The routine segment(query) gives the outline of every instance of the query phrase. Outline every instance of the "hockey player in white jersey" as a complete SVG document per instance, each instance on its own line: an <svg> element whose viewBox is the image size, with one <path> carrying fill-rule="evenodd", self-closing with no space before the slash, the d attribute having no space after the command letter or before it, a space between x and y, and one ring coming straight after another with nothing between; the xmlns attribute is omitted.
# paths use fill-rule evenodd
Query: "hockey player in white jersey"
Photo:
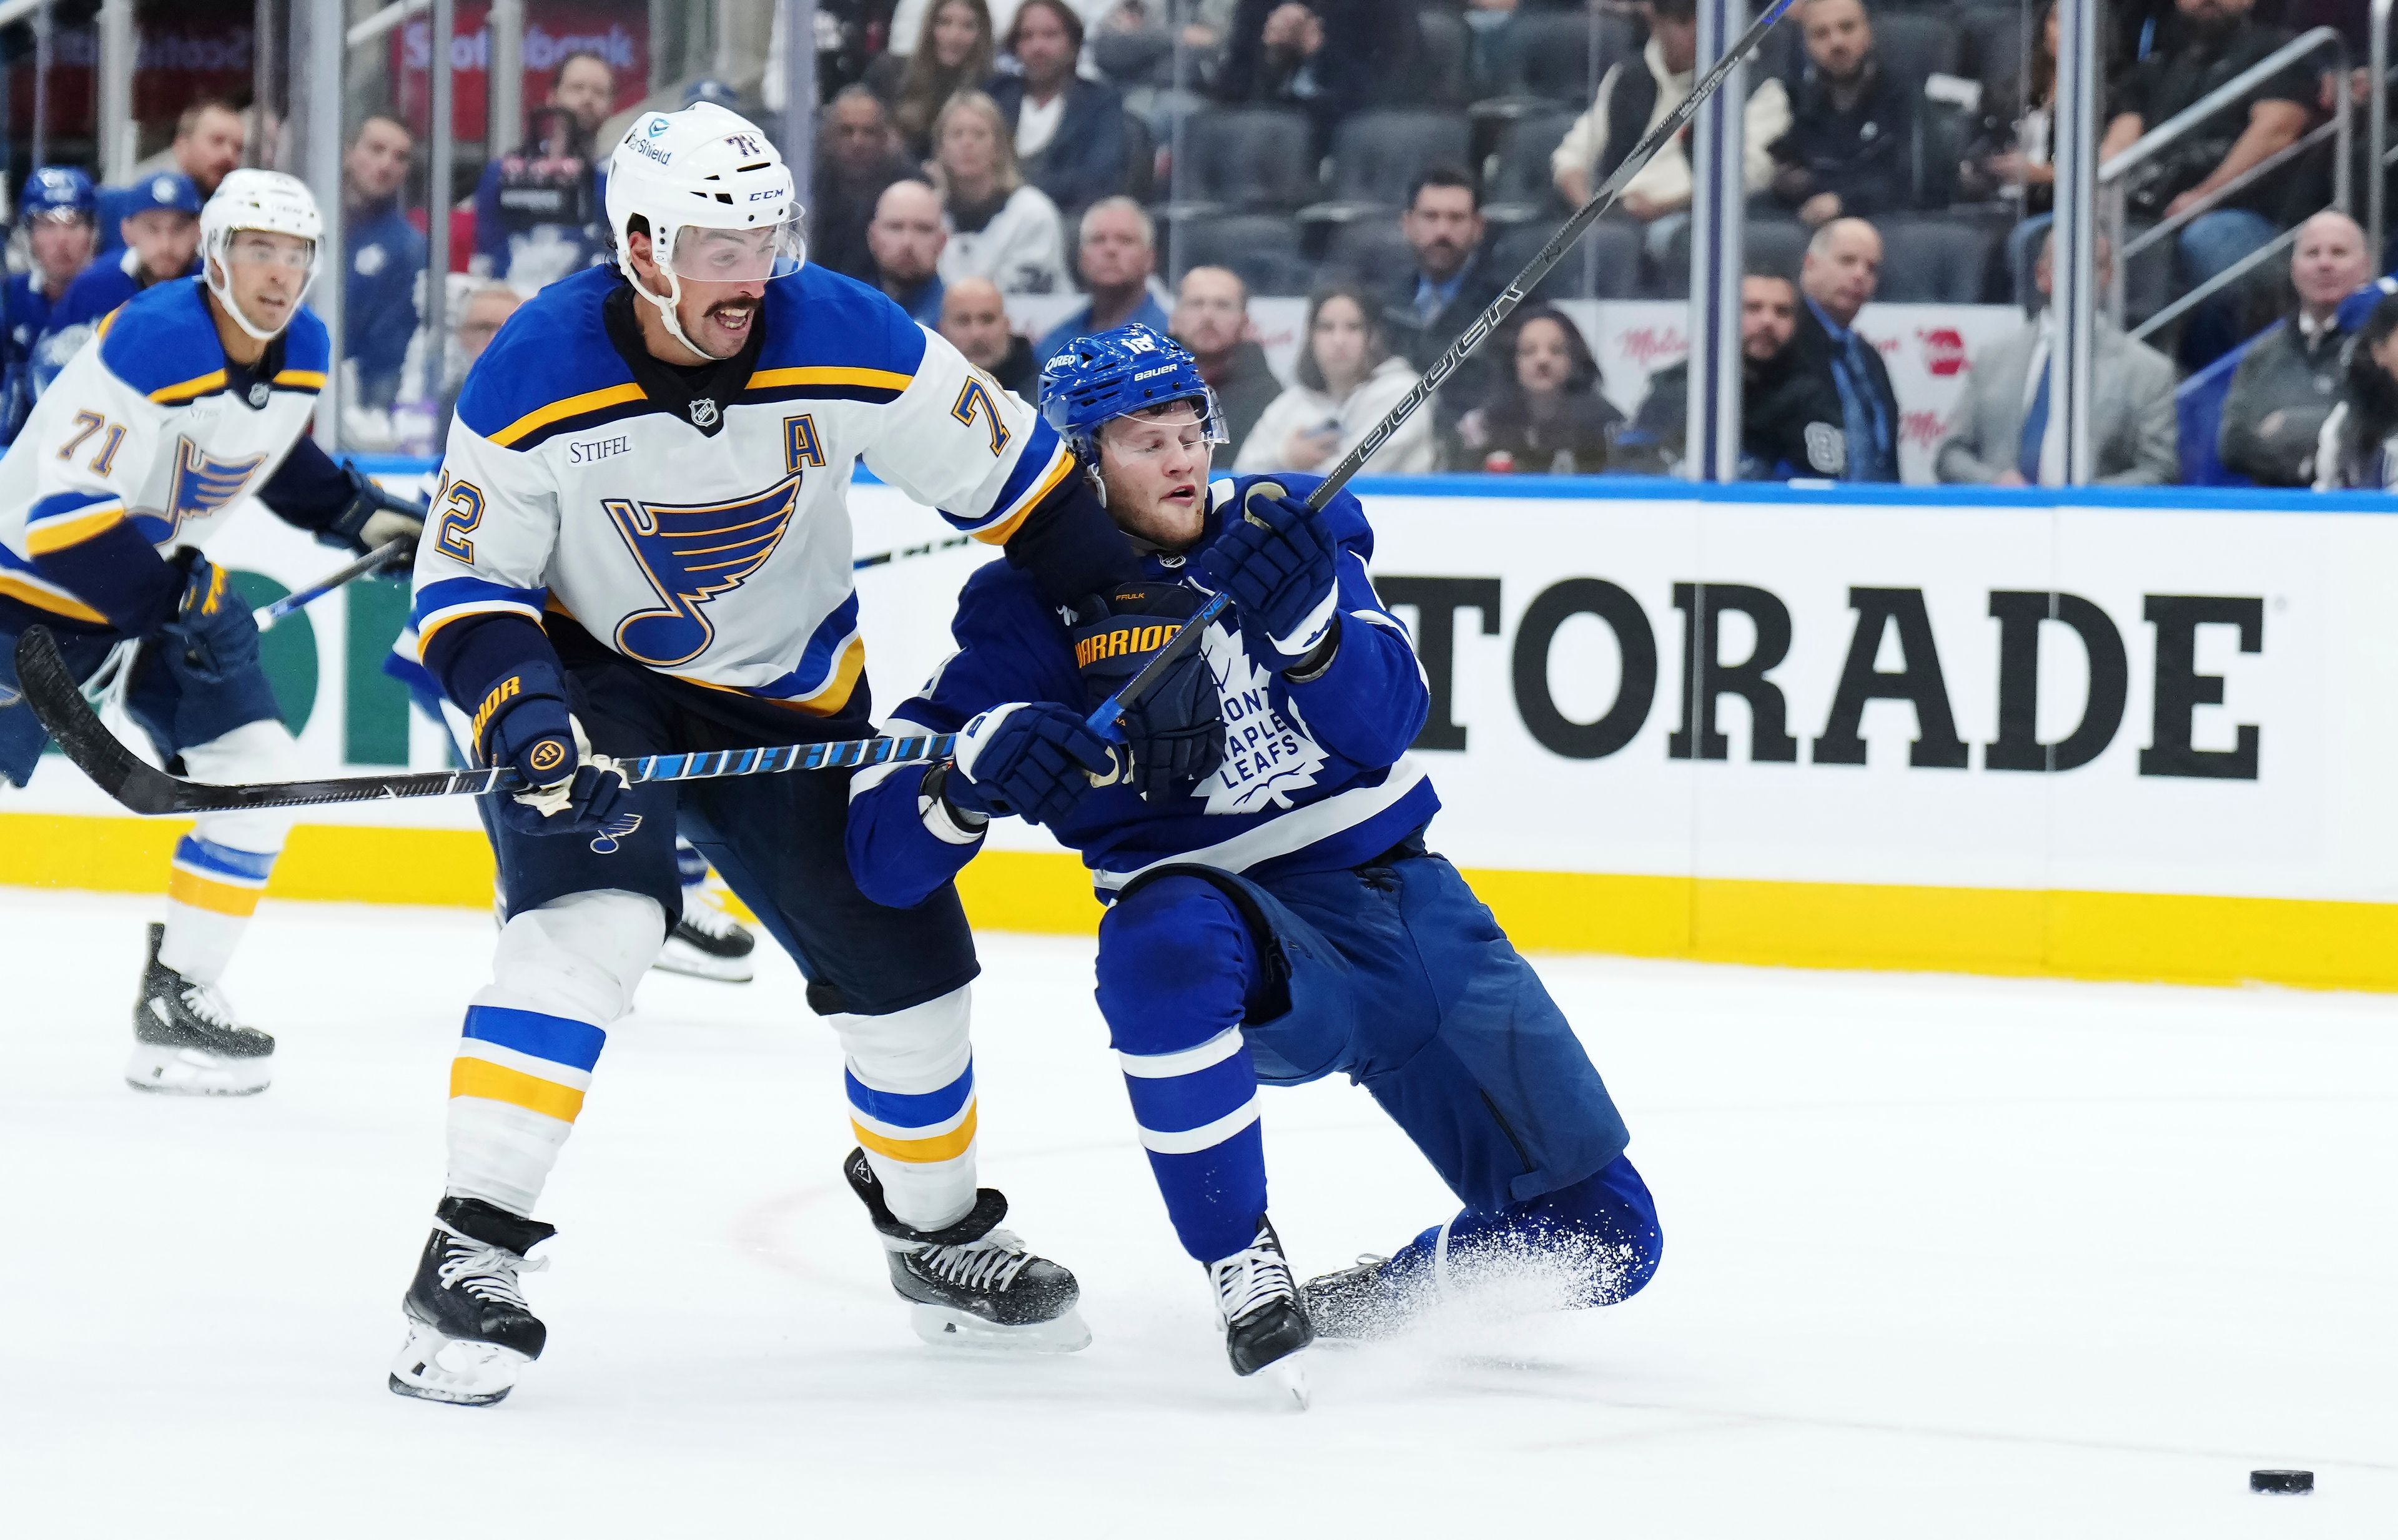
<svg viewBox="0 0 2398 1540"><path fill-rule="evenodd" d="M304 184L279 173L244 169L229 174L202 211L202 275L155 285L111 313L39 402L0 465L0 779L24 785L37 764L47 736L18 693L12 657L18 635L36 622L52 629L71 668L87 680L125 646L124 707L163 757L200 781L236 782L288 777L293 745L258 661L258 634L248 606L200 550L241 499L255 495L288 521L361 550L422 529L422 510L331 461L303 435L330 365L327 331L300 303L319 264L320 217ZM193 1094L255 1093L270 1081L273 1038L240 1025L215 986L250 916L286 835L287 814L242 812L205 815L174 850L164 925L152 925L127 1078L140 1089Z"/></svg>
<svg viewBox="0 0 2398 1540"><path fill-rule="evenodd" d="M810 1005L839 1034L855 1144L843 1169L879 1232L891 1280L928 1341L1072 1348L1084 1343L1072 1275L998 1227L1006 1200L976 1183L977 1107L967 1027L973 942L953 887L937 884L912 908L883 909L859 894L842 856L848 776L818 773L626 787L614 757L854 737L871 733L844 494L855 458L1007 557L1060 603L1136 570L1137 560L1049 425L878 292L803 262L792 177L761 129L706 103L639 116L613 155L605 196L617 263L553 284L510 318L464 385L416 570L413 614L426 670L468 721L477 759L515 768L534 789L496 804L493 835L507 911L490 982L469 1004L451 1084L447 1186L404 1305L410 1333L389 1381L398 1393L466 1404L498 1400L546 1341L518 1284L529 1250L554 1232L532 1216L606 1041L680 905L673 846L680 827L802 968Z"/></svg>

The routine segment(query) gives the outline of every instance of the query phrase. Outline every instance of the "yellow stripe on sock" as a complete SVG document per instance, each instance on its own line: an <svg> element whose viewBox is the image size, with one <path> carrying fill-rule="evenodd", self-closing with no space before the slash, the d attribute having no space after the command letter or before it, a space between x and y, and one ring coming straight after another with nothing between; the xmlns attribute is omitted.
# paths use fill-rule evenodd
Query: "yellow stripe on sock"
<svg viewBox="0 0 2398 1540"><path fill-rule="evenodd" d="M171 869L168 887L168 895L170 900L227 916L248 918L253 916L263 890L213 882L179 867Z"/></svg>
<svg viewBox="0 0 2398 1540"><path fill-rule="evenodd" d="M977 1120L976 1108L970 1104L963 1120L954 1128L940 1134L915 1140L896 1140L873 1131L853 1118L853 1131L865 1148L896 1160L915 1163L934 1163L954 1158L967 1152L975 1139Z"/></svg>
<svg viewBox="0 0 2398 1540"><path fill-rule="evenodd" d="M485 1060L463 1057L453 1060L451 1097L476 1097L506 1102L572 1124L577 1118L586 1093Z"/></svg>

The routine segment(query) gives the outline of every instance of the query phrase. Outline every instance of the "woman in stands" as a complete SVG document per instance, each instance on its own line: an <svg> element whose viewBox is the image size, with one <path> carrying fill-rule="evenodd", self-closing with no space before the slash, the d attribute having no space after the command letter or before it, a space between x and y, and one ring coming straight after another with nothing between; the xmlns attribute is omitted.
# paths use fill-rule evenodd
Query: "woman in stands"
<svg viewBox="0 0 2398 1540"><path fill-rule="evenodd" d="M1066 292L1070 288L1064 263L1064 241L1060 211L1047 196L1022 180L1015 155L1012 134L995 101L980 90L967 89L954 96L935 121L932 182L941 196L949 237L936 264L945 286L971 277L989 278L1005 294Z"/></svg>
<svg viewBox="0 0 2398 1540"><path fill-rule="evenodd" d="M1243 474L1280 469L1327 474L1417 382L1419 376L1403 358L1393 355L1376 305L1362 287L1337 284L1318 290L1310 301L1306 336L1295 371L1299 381L1268 406L1234 457L1233 472ZM1429 413L1419 412L1367 463L1366 474L1422 474L1435 468Z"/></svg>
<svg viewBox="0 0 2398 1540"><path fill-rule="evenodd" d="M2018 223L2008 239L2007 251L2013 295L2028 309L2039 308L2032 283L2032 267L2053 216L2054 176L2053 147L2058 27L2054 0L2041 8L2036 33L2015 80L1991 85L1981 131L1968 150L1960 171L1960 198L1965 201L2020 200Z"/></svg>
<svg viewBox="0 0 2398 1540"><path fill-rule="evenodd" d="M2398 492L2398 294L2379 300L2352 344L2340 400L2324 423L2317 452L2315 491L2351 489Z"/></svg>
<svg viewBox="0 0 2398 1540"><path fill-rule="evenodd" d="M927 10L912 53L887 53L868 70L864 82L884 101L909 155L921 161L933 155L933 127L945 106L961 91L978 88L992 74L996 49L993 21L986 0L939 0Z"/></svg>
<svg viewBox="0 0 2398 1540"><path fill-rule="evenodd" d="M1599 370L1584 339L1567 315L1551 304L1534 304L1523 308L1493 343L1497 356L1512 364L1494 377L1488 399L1465 412L1456 426L1458 443L1448 458L1450 469L1527 473L1594 474L1607 470L1616 433L1625 419L1598 391Z"/></svg>

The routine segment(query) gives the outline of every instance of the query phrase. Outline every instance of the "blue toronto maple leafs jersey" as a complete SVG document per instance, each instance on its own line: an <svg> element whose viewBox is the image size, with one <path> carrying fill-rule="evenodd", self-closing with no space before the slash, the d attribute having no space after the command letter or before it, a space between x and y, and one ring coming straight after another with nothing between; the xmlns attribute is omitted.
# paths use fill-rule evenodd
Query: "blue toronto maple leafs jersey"
<svg viewBox="0 0 2398 1540"><path fill-rule="evenodd" d="M1192 862L1261 876L1355 866L1390 848L1432 817L1439 804L1428 777L1406 753L1429 710L1429 690L1404 625L1379 601L1368 575L1373 536L1357 499L1343 493L1323 514L1335 535L1342 631L1336 658L1321 677L1295 685L1282 676L1273 655L1245 637L1231 608L1201 643L1220 698L1227 748L1222 766L1186 795L1159 806L1122 785L1095 789L1052 832L1082 855L1103 898L1154 865ZM991 562L965 584L952 628L958 646L923 690L892 711L885 731L954 733L981 712L1009 702L1049 701L1084 712L1092 707L1066 622L1042 603L1025 574ZM953 843L928 825L918 795L925 766L904 764L862 772L854 781L848 849L861 888L883 904L912 904L954 874L980 845ZM1214 482L1203 537L1190 554L1144 557L1145 576L1157 583L1195 583L1195 554L1214 541L1252 476ZM1303 497L1320 479L1282 473L1273 479ZM1166 624L1143 642L1161 646L1176 628Z"/></svg>

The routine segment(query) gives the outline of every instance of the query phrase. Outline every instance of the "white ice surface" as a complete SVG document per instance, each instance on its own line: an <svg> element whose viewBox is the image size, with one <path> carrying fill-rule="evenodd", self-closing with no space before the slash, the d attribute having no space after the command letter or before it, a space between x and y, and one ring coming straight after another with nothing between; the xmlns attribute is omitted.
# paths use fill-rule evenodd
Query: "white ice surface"
<svg viewBox="0 0 2398 1540"><path fill-rule="evenodd" d="M1509 1536L2297 1536L2398 1533L2397 1001L2364 997L1776 972L1596 961L1543 964L1623 1105L1667 1235L1663 1270L1640 1298L1598 1314L1442 1326L1406 1341L1314 1361L1314 1410L1277 1412L1225 1369L1198 1273L1171 1242L1090 997L1084 944L989 937L977 1028L985 1180L1008 1191L1021 1233L1080 1275L1095 1345L1071 1358L953 1358L916 1343L836 1164L847 1146L835 1052L779 956L747 988L653 975L611 1046L545 1206L555 1268L529 1280L552 1347L504 1407L471 1411L400 1400L383 1387L403 1288L440 1182L443 1095L459 1010L489 960L489 922L472 913L267 904L228 985L248 1017L281 1037L276 1086L249 1101L151 1100L118 1083L147 900L1 892L0 1533L11 1535L914 1535ZM1339 1081L1266 1096L1275 1220L1308 1271L1397 1244L1451 1205L1362 1092ZM2248 1469L2289 1463L2318 1472L2310 1498L2251 1496Z"/></svg>

